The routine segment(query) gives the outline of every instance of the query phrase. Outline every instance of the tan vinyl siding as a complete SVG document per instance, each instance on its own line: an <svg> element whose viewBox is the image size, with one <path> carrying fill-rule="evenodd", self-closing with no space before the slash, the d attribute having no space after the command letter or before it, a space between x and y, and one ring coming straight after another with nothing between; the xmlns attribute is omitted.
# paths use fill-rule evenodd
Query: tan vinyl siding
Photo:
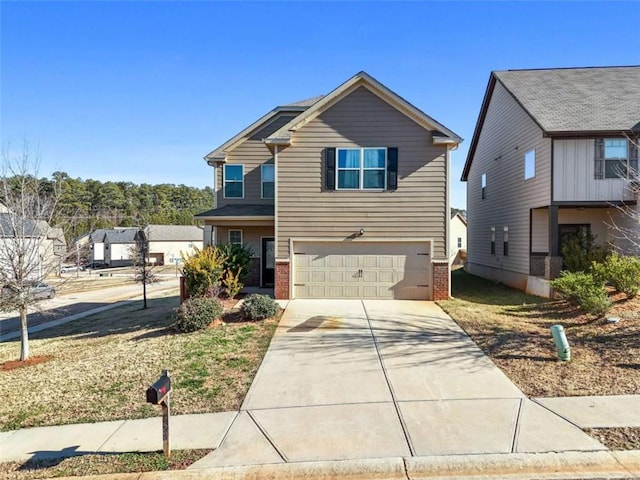
<svg viewBox="0 0 640 480"><path fill-rule="evenodd" d="M595 144L594 139L568 139L566 140L554 140L554 201L610 201L633 200L633 192L627 188L623 179L594 179L594 168Z"/></svg>
<svg viewBox="0 0 640 480"><path fill-rule="evenodd" d="M470 170L467 183L468 225L468 262L525 274L529 274L529 229L530 209L549 205L551 198L550 178L551 140L542 137L542 131L498 81L493 91ZM524 154L531 149L535 149L536 163L535 178L524 180ZM503 226L509 226L509 256L502 255ZM491 226L496 228L496 255L490 255ZM485 172L487 176L486 200L481 198L481 176Z"/></svg>
<svg viewBox="0 0 640 480"><path fill-rule="evenodd" d="M283 149L278 155L277 258L289 258L289 238L345 239L361 229L365 229L364 238L415 238L434 239L434 259L446 259L445 244L445 226L448 216L445 203L446 191L446 147L433 145L430 133L365 88L361 86L296 132L293 137L292 146ZM323 150L328 147L398 147L398 189L394 191L324 191Z"/></svg>
<svg viewBox="0 0 640 480"><path fill-rule="evenodd" d="M275 117L267 124L227 154L227 164L242 164L244 168L244 198L224 198L223 191L223 173L224 167L222 163L217 165L215 174L216 182L216 209L231 204L274 204L274 199L261 199L261 165L265 163L273 163L273 156L262 140L293 118L291 113L283 113Z"/></svg>
<svg viewBox="0 0 640 480"><path fill-rule="evenodd" d="M274 237L274 231L273 227L259 226L252 226L224 227L218 226L216 230L217 236L217 244L219 245L228 243L228 230L242 230L243 234L243 243L250 246L253 251L253 257L257 258L261 258L261 237Z"/></svg>

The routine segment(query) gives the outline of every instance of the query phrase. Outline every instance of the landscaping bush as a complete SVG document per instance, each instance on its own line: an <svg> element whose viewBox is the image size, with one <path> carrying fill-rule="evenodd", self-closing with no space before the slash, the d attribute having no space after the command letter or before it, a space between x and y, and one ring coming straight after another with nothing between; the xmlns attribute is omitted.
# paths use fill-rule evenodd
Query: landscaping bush
<svg viewBox="0 0 640 480"><path fill-rule="evenodd" d="M223 306L217 299L208 297L194 297L187 300L176 309L174 315L175 321L174 326L177 331L186 333L204 329L223 313Z"/></svg>
<svg viewBox="0 0 640 480"><path fill-rule="evenodd" d="M239 279L240 277L241 269L239 272L235 273L229 270L225 272L224 277L222 281L225 295L230 298L233 298L239 293L243 286Z"/></svg>
<svg viewBox="0 0 640 480"><path fill-rule="evenodd" d="M594 275L597 279L614 287L617 291L622 292L629 298L633 298L637 295L640 288L640 258L631 256L623 256L613 252L603 263L594 263L592 267Z"/></svg>
<svg viewBox="0 0 640 480"><path fill-rule="evenodd" d="M598 316L603 315L608 311L611 306L611 302L608 297L604 284L591 273L562 271L559 278L551 281L551 285L555 292L557 293L570 304L577 306L586 312Z"/></svg>
<svg viewBox="0 0 640 480"><path fill-rule="evenodd" d="M568 240L562 249L563 258L566 270L573 272L586 272L590 270L593 262L601 263L604 262L611 252L611 247L599 245L595 243L596 236L591 234L585 229L584 229Z"/></svg>
<svg viewBox="0 0 640 480"><path fill-rule="evenodd" d="M279 312L280 308L277 302L268 296L259 294L252 294L245 299L241 307L241 313L247 319L255 321L264 319L275 315Z"/></svg>
<svg viewBox="0 0 640 480"><path fill-rule="evenodd" d="M225 256L216 248L206 247L202 250L195 248L193 254L186 257L182 255L183 267L183 274L187 291L191 296L216 296L219 292L221 281L224 271L224 266Z"/></svg>
<svg viewBox="0 0 640 480"><path fill-rule="evenodd" d="M251 259L253 255L253 249L248 245L244 245L228 243L217 247L217 248L224 257L223 264L223 269L225 273L230 271L237 276L239 281L243 281L251 271Z"/></svg>

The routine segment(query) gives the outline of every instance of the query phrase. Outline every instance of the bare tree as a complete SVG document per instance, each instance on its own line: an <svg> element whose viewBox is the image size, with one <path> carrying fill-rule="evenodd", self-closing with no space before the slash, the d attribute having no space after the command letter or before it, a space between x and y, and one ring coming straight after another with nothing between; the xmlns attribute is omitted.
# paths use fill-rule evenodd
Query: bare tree
<svg viewBox="0 0 640 480"><path fill-rule="evenodd" d="M55 210L58 194L54 184L38 178L39 159L31 150L28 143L24 142L21 151L15 152L8 146L3 148L0 183L0 277L2 284L1 309L7 311L18 310L21 324L21 344L20 361L29 358L28 325L28 312L34 308L38 299L33 285L41 282L51 273L59 269L62 253L56 240L62 229L50 227Z"/></svg>
<svg viewBox="0 0 640 480"><path fill-rule="evenodd" d="M625 178L627 190L632 194L634 201L622 205L616 204L615 208L622 215L618 215L618 219L611 217L608 225L614 230L618 245L625 253L631 254L640 255L640 171L638 168L638 157L640 149L640 137L634 136L626 135L628 142L628 162L625 168L620 173L620 177Z"/></svg>

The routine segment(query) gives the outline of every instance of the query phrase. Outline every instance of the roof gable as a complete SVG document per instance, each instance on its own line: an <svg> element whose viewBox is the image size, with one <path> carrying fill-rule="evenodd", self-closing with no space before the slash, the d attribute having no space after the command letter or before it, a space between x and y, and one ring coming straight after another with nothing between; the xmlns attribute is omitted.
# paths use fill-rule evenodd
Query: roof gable
<svg viewBox="0 0 640 480"><path fill-rule="evenodd" d="M456 145L462 142L462 138L411 104L376 80L365 72L360 72L354 76L315 103L267 138L264 143L278 145L288 145L294 132L303 127L322 113L360 87L364 87L383 100L428 130L435 131L440 135L434 135L434 142L443 143L448 143Z"/></svg>
<svg viewBox="0 0 640 480"><path fill-rule="evenodd" d="M603 67L494 71L490 76L463 170L461 180L466 181L468 176L490 102L497 82L501 84L519 105L540 128L545 136L564 135L594 135L610 133L629 133L640 130L640 65L626 67Z"/></svg>

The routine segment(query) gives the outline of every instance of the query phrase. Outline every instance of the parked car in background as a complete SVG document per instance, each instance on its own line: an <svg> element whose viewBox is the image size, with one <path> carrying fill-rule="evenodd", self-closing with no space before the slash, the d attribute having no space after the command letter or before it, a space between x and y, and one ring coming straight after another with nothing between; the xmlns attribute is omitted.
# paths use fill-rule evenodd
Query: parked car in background
<svg viewBox="0 0 640 480"><path fill-rule="evenodd" d="M84 266L85 269L102 269L107 268L110 266L108 264L104 263L97 262L93 262L85 265Z"/></svg>
<svg viewBox="0 0 640 480"><path fill-rule="evenodd" d="M56 293L54 288L46 284L40 282L36 282L28 286L30 296L35 299L39 300L44 299L50 299L54 298ZM2 297L5 298L11 297L11 296L16 294L15 288L10 286L4 286L2 289Z"/></svg>
<svg viewBox="0 0 640 480"><path fill-rule="evenodd" d="M60 272L63 273L67 273L71 272L82 271L84 268L82 266L74 265L66 265L61 267Z"/></svg>

